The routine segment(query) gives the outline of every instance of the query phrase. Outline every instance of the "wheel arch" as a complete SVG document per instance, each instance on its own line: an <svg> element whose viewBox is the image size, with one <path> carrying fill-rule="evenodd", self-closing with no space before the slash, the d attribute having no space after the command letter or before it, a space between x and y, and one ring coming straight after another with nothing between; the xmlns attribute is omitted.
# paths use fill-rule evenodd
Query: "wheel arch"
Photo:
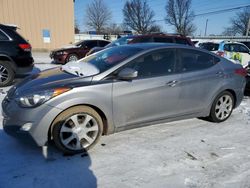
<svg viewBox="0 0 250 188"><path fill-rule="evenodd" d="M237 101L237 99L235 91L231 89L228 89L224 90L224 91L228 91L229 92L233 95L234 99L233 109L234 108L235 108ZM222 92L223 92L223 91L222 91Z"/></svg>
<svg viewBox="0 0 250 188"><path fill-rule="evenodd" d="M15 63L12 58L4 54L0 54L0 61L6 61L10 62L10 65L14 72L16 72L17 67L16 67Z"/></svg>

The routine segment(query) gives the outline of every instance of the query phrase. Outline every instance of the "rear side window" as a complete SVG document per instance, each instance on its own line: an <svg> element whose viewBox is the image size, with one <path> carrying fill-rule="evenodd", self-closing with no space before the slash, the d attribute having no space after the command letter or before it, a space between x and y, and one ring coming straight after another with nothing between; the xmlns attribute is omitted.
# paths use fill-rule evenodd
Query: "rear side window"
<svg viewBox="0 0 250 188"><path fill-rule="evenodd" d="M249 51L245 46L241 45L239 45L239 52L244 53L249 53Z"/></svg>
<svg viewBox="0 0 250 188"><path fill-rule="evenodd" d="M154 37L154 42L167 43L173 43L173 39L172 38L162 37Z"/></svg>
<svg viewBox="0 0 250 188"><path fill-rule="evenodd" d="M4 41L9 40L7 36L0 30L0 41Z"/></svg>
<svg viewBox="0 0 250 188"><path fill-rule="evenodd" d="M143 43L152 42L152 38L150 37L138 37L134 39L130 42L133 43Z"/></svg>
<svg viewBox="0 0 250 188"><path fill-rule="evenodd" d="M188 49L179 49L180 57L180 63L181 61L180 70L181 72L185 72L196 71L206 69L211 67L220 61L220 59L212 55L199 51Z"/></svg>
<svg viewBox="0 0 250 188"><path fill-rule="evenodd" d="M176 43L181 44L189 45L189 44L186 39L180 38L175 38Z"/></svg>

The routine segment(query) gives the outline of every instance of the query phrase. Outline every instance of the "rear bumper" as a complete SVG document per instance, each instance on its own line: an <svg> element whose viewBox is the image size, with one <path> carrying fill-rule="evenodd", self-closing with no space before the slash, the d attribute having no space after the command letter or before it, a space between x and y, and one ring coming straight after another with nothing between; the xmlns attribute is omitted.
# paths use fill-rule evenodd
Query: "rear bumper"
<svg viewBox="0 0 250 188"><path fill-rule="evenodd" d="M16 71L16 76L26 76L30 74L31 74L32 71L34 67L34 64L29 65L31 66L25 67L17 67L15 73Z"/></svg>

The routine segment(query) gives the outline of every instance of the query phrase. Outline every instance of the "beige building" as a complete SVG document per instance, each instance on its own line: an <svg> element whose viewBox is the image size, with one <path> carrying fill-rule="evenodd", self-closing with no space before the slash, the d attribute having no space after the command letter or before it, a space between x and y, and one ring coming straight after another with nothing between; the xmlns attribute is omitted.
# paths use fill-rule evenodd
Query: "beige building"
<svg viewBox="0 0 250 188"><path fill-rule="evenodd" d="M12 24L17 25L20 29L17 31L25 38L29 41L32 46L33 50L49 50L57 48L63 45L68 44L74 42L74 0L0 0L0 23L7 24Z"/></svg>

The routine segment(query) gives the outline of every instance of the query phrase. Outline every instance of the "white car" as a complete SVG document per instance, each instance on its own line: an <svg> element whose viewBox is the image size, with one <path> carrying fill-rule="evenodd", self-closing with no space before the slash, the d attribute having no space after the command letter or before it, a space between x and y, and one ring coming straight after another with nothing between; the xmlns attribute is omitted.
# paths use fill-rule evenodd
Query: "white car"
<svg viewBox="0 0 250 188"><path fill-rule="evenodd" d="M236 63L238 63L242 64L243 67L247 67L248 66L248 62L250 62L250 51L248 47L242 43L236 42L227 42L223 41L219 44L219 48L217 52L216 51L217 55L224 57L231 60L232 61Z"/></svg>

